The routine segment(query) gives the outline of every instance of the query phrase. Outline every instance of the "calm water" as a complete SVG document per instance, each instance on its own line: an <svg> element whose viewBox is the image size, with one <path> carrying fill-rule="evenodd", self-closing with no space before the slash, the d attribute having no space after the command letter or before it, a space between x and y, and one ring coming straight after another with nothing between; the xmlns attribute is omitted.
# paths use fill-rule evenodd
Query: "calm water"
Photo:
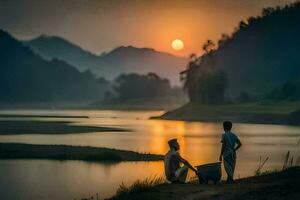
<svg viewBox="0 0 300 200"><path fill-rule="evenodd" d="M17 111L1 111L0 113L47 115L85 115L91 118L26 118L30 120L55 120L70 121L76 124L84 125L105 126L131 129L133 132L110 132L58 135L26 135L0 136L0 142L16 142L40 144L61 144L106 147L145 152L164 154L168 150L167 141L171 138L177 137L181 145L181 154L193 164L197 165L217 161L220 148L220 138L222 131L221 124L212 123L148 120L150 116L159 115L163 112L143 111ZM125 162L113 165L75 161L20 160L0 160L0 199L22 199L26 200L45 199L65 199L78 199L99 193L101 198L113 195L121 182L129 184L138 179L144 179L148 177L163 175L163 162ZM297 144L300 137L300 127L273 125L239 124L234 124L233 132L239 135L244 146L238 153L238 159L236 177L243 177L252 175L257 167L260 156L270 157L264 169L279 169L282 165L286 153L289 149L295 157L299 156L300 148Z"/></svg>

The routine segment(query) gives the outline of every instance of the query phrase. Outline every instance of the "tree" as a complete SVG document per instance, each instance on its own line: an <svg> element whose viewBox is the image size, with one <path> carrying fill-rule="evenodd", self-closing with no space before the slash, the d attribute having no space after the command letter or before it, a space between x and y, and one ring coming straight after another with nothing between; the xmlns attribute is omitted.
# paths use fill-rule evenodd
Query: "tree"
<svg viewBox="0 0 300 200"><path fill-rule="evenodd" d="M191 102L197 102L204 103L208 104L221 103L225 101L225 91L227 87L227 77L225 73L221 71L216 70L214 67L213 50L214 44L209 40L203 45L203 49L206 53L201 56L197 57L193 54L191 55L191 59L187 66L187 69L181 73L181 77L184 82L184 87L188 95Z"/></svg>
<svg viewBox="0 0 300 200"><path fill-rule="evenodd" d="M169 96L172 92L172 89L169 80L161 78L156 74L154 73L149 73L146 75L141 75L133 73L129 74L123 74L116 78L115 82L114 83L114 89L118 96L117 98L119 101L123 101L141 99L151 99Z"/></svg>
<svg viewBox="0 0 300 200"><path fill-rule="evenodd" d="M204 54L208 54L214 51L216 46L212 40L208 40L203 44L202 49L204 52Z"/></svg>

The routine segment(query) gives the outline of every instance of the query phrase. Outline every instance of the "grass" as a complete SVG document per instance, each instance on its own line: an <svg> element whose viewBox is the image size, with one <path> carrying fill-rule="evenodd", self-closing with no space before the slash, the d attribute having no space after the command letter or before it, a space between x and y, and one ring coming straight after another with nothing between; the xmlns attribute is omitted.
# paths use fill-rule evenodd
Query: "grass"
<svg viewBox="0 0 300 200"><path fill-rule="evenodd" d="M123 183L120 185L116 193L116 195L110 200L118 200L135 199L135 197L134 196L144 192L147 192L155 190L155 186L157 186L164 183L165 182L163 178L161 177L151 177L153 178L148 178L144 180L141 181L139 180L135 182L131 185L129 186L127 186Z"/></svg>
<svg viewBox="0 0 300 200"><path fill-rule="evenodd" d="M141 181L139 180L129 186L127 186L122 183L116 193L110 200L154 200L174 199L175 197L179 200L182 195L186 196L190 195L194 198L185 198L188 199L219 199L217 195L222 194L222 199L227 200L235 198L239 200L244 199L253 199L261 198L265 196L272 196L271 200L284 190L284 193L289 193L290 196L294 197L293 193L296 187L295 183L299 183L300 168L295 166L298 164L292 162L293 158L288 151L284 161L284 167L281 171L277 170L271 170L261 171L269 159L269 157L264 158L260 156L258 167L255 171L255 176L237 180L235 184L225 185L221 182L218 186L210 185L203 185L199 186L195 180L194 180L187 184L182 185L174 184L164 184L164 178L151 178ZM211 197L207 198L200 197L203 194ZM264 194L263 190L272 190ZM233 194L237 191L242 191L241 193ZM293 188L289 186L293 184ZM286 198L290 200L294 198Z"/></svg>
<svg viewBox="0 0 300 200"><path fill-rule="evenodd" d="M150 177L144 180L139 180L135 182L131 185L127 186L123 183L122 182L118 189L116 193L110 200L129 200L141 199L139 195L146 192L151 192L155 191L155 187L160 185L164 183L165 182L163 178L154 176L155 177ZM97 192L95 196L93 195L89 197L82 198L79 200L90 200L99 199L99 195ZM156 198L154 197L144 197L143 200L153 200Z"/></svg>
<svg viewBox="0 0 300 200"><path fill-rule="evenodd" d="M298 114L294 115L290 115L291 113L300 109L300 102L257 102L253 103L232 103L228 104L216 105L206 105L195 103L189 103L177 109L167 112L161 116L152 118L157 119L183 120L186 121L199 121L218 122L228 120L239 123L249 123L272 124L285 124L300 125L300 120Z"/></svg>
<svg viewBox="0 0 300 200"><path fill-rule="evenodd" d="M217 185L201 185L193 183L181 184L165 184L158 182L157 184L153 184L146 181L137 182L129 187L121 188L121 191L108 200L157 200L190 199L198 199L209 200L213 199L232 200L242 200L265 199L299 199L300 193L298 187L300 179L300 167L293 167L286 170L278 172L273 171L272 173L264 174L257 176L239 179L233 184L227 184L221 183Z"/></svg>
<svg viewBox="0 0 300 200"><path fill-rule="evenodd" d="M131 151L120 150L114 149L104 148L90 147L86 147L63 145L38 145L32 144L10 143L0 143L0 159L42 159L65 160L80 160L84 161L105 162L135 161L158 161L163 159L162 155L151 154L139 153Z"/></svg>
<svg viewBox="0 0 300 200"><path fill-rule="evenodd" d="M203 106L208 109L223 110L221 111L228 112L244 113L261 114L287 114L292 112L300 108L300 102L256 102L252 103L245 103L229 104L225 105L209 106Z"/></svg>
<svg viewBox="0 0 300 200"><path fill-rule="evenodd" d="M266 157L262 162L262 157L260 156L258 168L255 170L255 176L258 176L263 174L262 169L263 167L269 159L269 157Z"/></svg>
<svg viewBox="0 0 300 200"><path fill-rule="evenodd" d="M283 166L281 170L282 171L286 170L290 168L295 167L300 165L300 156L297 157L297 159L294 159L294 156L290 154L292 153L289 150L286 154L286 155L283 162ZM260 156L258 168L255 171L255 176L259 176L268 174L278 172L278 170L269 170L261 172L264 166L269 159L269 157L267 157L264 159ZM300 138L297 143L298 148L300 145Z"/></svg>

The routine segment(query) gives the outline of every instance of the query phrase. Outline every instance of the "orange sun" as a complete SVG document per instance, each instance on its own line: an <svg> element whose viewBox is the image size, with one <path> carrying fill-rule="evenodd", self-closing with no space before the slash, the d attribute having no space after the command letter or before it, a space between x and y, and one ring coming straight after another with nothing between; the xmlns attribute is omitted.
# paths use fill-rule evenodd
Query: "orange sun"
<svg viewBox="0 0 300 200"><path fill-rule="evenodd" d="M182 40L178 39L176 39L172 41L171 45L174 50L178 51L183 49L184 48L184 44Z"/></svg>

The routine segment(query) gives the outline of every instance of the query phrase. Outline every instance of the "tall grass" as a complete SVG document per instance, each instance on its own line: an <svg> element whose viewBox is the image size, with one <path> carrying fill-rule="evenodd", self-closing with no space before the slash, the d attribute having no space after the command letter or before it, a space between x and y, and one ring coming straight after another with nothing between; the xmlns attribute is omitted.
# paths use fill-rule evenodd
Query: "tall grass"
<svg viewBox="0 0 300 200"><path fill-rule="evenodd" d="M147 191L149 191L153 190L155 186L159 185L165 182L164 178L155 176L153 177L147 178L144 180L138 180L131 185L129 186L127 186L123 183L120 185L117 191L115 196L111 199L117 200L122 199L128 199L128 197L132 196L132 195Z"/></svg>
<svg viewBox="0 0 300 200"><path fill-rule="evenodd" d="M283 171L294 166L299 166L300 164L300 156L297 156L294 160L294 156L290 153L292 152L288 151L285 156L283 161L283 165L281 170ZM258 176L271 173L273 172L277 172L277 170L267 171L262 172L262 169L266 163L269 159L269 157L267 157L263 160L261 156L260 156L258 168L255 171L255 176ZM296 145L299 146L300 146L300 139L299 139Z"/></svg>
<svg viewBox="0 0 300 200"><path fill-rule="evenodd" d="M255 176L263 175L262 174L262 169L266 163L269 159L269 157L267 157L263 160L262 161L262 156L260 156L258 168L255 170Z"/></svg>
<svg viewBox="0 0 300 200"><path fill-rule="evenodd" d="M288 151L285 157L284 162L282 169L283 170L285 170L289 168L289 167L298 166L299 166L300 162L300 156L298 156L298 157L294 159L294 157L295 156L291 155L290 151ZM297 143L298 148L300 145L300 137Z"/></svg>

